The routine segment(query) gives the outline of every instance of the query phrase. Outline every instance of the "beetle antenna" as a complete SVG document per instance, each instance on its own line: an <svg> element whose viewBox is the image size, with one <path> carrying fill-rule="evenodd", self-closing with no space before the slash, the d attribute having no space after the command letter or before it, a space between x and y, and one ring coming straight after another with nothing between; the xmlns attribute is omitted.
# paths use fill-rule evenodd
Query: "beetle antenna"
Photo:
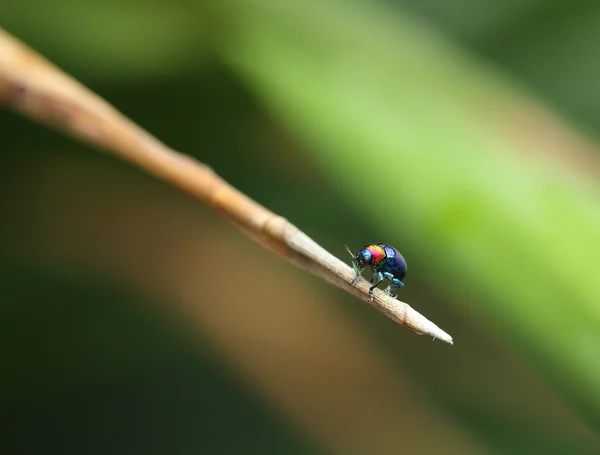
<svg viewBox="0 0 600 455"><path fill-rule="evenodd" d="M355 256L351 251L347 245L345 245L345 247L348 252L351 256L353 259Z"/></svg>

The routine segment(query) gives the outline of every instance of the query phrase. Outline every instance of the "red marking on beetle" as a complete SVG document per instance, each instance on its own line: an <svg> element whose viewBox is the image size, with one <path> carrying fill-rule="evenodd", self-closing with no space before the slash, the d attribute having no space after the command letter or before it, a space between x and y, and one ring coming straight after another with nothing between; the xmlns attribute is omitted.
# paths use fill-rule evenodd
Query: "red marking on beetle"
<svg viewBox="0 0 600 455"><path fill-rule="evenodd" d="M384 259L386 255L385 255L383 248L377 245L369 245L365 248L371 253L372 257L372 263L376 263Z"/></svg>

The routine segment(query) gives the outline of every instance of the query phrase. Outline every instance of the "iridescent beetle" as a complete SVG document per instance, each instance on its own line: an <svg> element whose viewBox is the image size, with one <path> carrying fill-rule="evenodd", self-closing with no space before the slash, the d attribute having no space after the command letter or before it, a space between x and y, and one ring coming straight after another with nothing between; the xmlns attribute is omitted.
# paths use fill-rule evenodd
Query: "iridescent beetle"
<svg viewBox="0 0 600 455"><path fill-rule="evenodd" d="M354 285L360 276L364 268L370 265L373 272L370 279L371 286L369 290L369 300L373 300L373 293L375 288L386 278L390 281L389 285L385 290L387 294L395 298L392 292L404 286L402 281L406 274L407 267L406 262L398 250L386 244L366 244L355 256L346 245L346 248L352 257L352 264L355 271L356 275L351 284ZM377 279L376 283L373 282Z"/></svg>

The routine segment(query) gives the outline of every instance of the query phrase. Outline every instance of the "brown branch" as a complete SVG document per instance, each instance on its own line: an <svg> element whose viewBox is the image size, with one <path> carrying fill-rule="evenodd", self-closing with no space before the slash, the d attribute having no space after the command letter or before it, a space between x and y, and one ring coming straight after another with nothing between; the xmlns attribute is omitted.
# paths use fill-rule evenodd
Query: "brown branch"
<svg viewBox="0 0 600 455"><path fill-rule="evenodd" d="M350 284L355 275L353 269L329 253L285 219L271 212L234 188L218 176L207 166L169 148L121 114L109 104L0 28L0 100L26 115L111 153L182 189L222 214L260 244L274 251L291 262L345 290L367 302L399 324L419 334L425 334L452 344L452 337L406 304L388 296L377 289L372 303L368 299L368 282L362 278L354 287Z"/></svg>

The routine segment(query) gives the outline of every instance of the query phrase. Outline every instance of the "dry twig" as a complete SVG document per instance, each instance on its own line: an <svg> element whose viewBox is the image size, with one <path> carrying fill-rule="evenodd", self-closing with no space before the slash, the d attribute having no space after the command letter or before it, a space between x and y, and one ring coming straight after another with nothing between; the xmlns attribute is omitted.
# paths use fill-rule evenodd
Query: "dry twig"
<svg viewBox="0 0 600 455"><path fill-rule="evenodd" d="M218 176L207 166L169 148L118 112L116 109L0 28L0 99L26 115L103 149L182 189L222 214L260 244L274 251L291 262L368 302L368 282L362 278L354 287L350 284L355 275L353 269L329 253L285 219L271 212L234 188ZM426 334L452 344L452 337L406 304L388 296L382 291L377 290L371 305L399 324L419 334Z"/></svg>

